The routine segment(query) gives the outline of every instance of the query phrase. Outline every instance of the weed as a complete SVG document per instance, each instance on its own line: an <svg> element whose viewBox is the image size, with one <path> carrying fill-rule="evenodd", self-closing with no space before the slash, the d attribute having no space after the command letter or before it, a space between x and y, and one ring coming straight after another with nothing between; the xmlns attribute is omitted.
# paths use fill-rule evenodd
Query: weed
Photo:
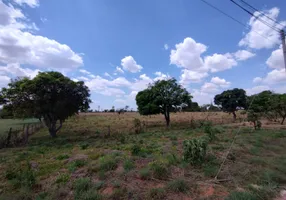
<svg viewBox="0 0 286 200"><path fill-rule="evenodd" d="M78 178L80 179L76 179L76 181L74 183L75 196L77 197L82 195L84 193L88 191L92 186L90 178Z"/></svg>
<svg viewBox="0 0 286 200"><path fill-rule="evenodd" d="M151 179L151 174L149 168L144 168L139 171L139 175L142 180L147 180Z"/></svg>
<svg viewBox="0 0 286 200"><path fill-rule="evenodd" d="M72 162L71 162L68 167L69 171L72 172L76 171L78 168L83 167L86 163L86 161L84 160L76 160Z"/></svg>
<svg viewBox="0 0 286 200"><path fill-rule="evenodd" d="M180 160L176 154L172 153L168 154L167 154L166 158L168 162L169 165L176 165L180 163Z"/></svg>
<svg viewBox="0 0 286 200"><path fill-rule="evenodd" d="M128 159L124 161L123 166L126 171L129 171L135 167L134 162L132 160Z"/></svg>
<svg viewBox="0 0 286 200"><path fill-rule="evenodd" d="M151 163L150 162L150 167L153 173L154 178L161 179L166 179L168 175L168 170L165 163L159 161L155 161Z"/></svg>
<svg viewBox="0 0 286 200"><path fill-rule="evenodd" d="M183 160L188 162L194 165L202 164L204 162L206 154L207 144L204 140L200 139L194 139L190 140L185 140L183 143Z"/></svg>
<svg viewBox="0 0 286 200"><path fill-rule="evenodd" d="M114 158L114 156L104 156L100 158L99 159L99 170L102 171L108 171L116 169L117 165L117 159Z"/></svg>
<svg viewBox="0 0 286 200"><path fill-rule="evenodd" d="M186 181L182 179L176 179L178 180L174 180L168 183L167 188L172 191L175 192L180 192L184 193L188 191L189 187Z"/></svg>
<svg viewBox="0 0 286 200"><path fill-rule="evenodd" d="M133 120L134 129L136 134L138 134L142 132L142 127L140 119L136 118Z"/></svg>
<svg viewBox="0 0 286 200"><path fill-rule="evenodd" d="M131 147L131 154L134 155L139 155L141 152L141 147L139 145L135 144Z"/></svg>
<svg viewBox="0 0 286 200"><path fill-rule="evenodd" d="M166 193L164 189L162 188L152 188L147 194L147 199L154 200L161 200L166 198Z"/></svg>
<svg viewBox="0 0 286 200"><path fill-rule="evenodd" d="M68 174L61 174L57 177L56 182L56 183L61 184L65 184L69 181L70 177L70 175Z"/></svg>
<svg viewBox="0 0 286 200"><path fill-rule="evenodd" d="M80 148L80 149L84 150L88 148L89 146L90 145L86 142L81 143L79 144Z"/></svg>
<svg viewBox="0 0 286 200"><path fill-rule="evenodd" d="M112 183L113 187L118 188L121 186L121 182L117 180L114 180Z"/></svg>
<svg viewBox="0 0 286 200"><path fill-rule="evenodd" d="M101 170L98 172L99 181L100 180L105 180L106 178L106 176L105 171Z"/></svg>
<svg viewBox="0 0 286 200"><path fill-rule="evenodd" d="M69 158L69 155L65 154L64 154L57 156L56 159L59 160L64 160Z"/></svg>
<svg viewBox="0 0 286 200"><path fill-rule="evenodd" d="M101 195L95 190L91 189L87 191L84 193L80 195L82 196L77 197L76 200L99 200L103 199L102 195Z"/></svg>
<svg viewBox="0 0 286 200"><path fill-rule="evenodd" d="M113 192L110 197L110 199L115 200L127 199L128 193L127 189L125 188L116 188Z"/></svg>
<svg viewBox="0 0 286 200"><path fill-rule="evenodd" d="M243 192L233 191L235 192L231 192L230 195L224 200L258 200L258 198L253 194L249 192Z"/></svg>
<svg viewBox="0 0 286 200"><path fill-rule="evenodd" d="M94 188L97 190L101 189L104 185L104 181L99 181L94 184Z"/></svg>

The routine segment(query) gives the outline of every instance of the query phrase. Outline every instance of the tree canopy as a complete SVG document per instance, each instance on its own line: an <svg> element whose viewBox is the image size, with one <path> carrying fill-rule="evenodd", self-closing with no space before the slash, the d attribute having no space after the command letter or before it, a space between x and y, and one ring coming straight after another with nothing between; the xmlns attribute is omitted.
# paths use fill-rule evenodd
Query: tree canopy
<svg viewBox="0 0 286 200"><path fill-rule="evenodd" d="M247 98L245 90L236 88L233 88L235 89L225 91L220 94L216 95L214 98L214 103L222 108L222 111L232 113L233 115L234 121L236 118L236 111L241 108L247 108Z"/></svg>
<svg viewBox="0 0 286 200"><path fill-rule="evenodd" d="M170 112L175 108L184 104L189 104L192 97L187 90L177 83L175 78L167 80L161 80L157 81L153 84L152 84L146 89L138 93L136 97L136 101L138 108L139 113L143 115L157 114L159 113L163 113L166 121L166 125L169 126L170 122Z"/></svg>
<svg viewBox="0 0 286 200"><path fill-rule="evenodd" d="M4 107L11 107L14 117L35 117L43 120L48 129L51 136L56 138L56 133L62 127L62 123L69 117L79 112L88 110L91 101L88 87L81 81L75 82L58 72L40 72L34 79L20 78L13 80L9 83L7 88L3 88L0 95L3 99Z"/></svg>

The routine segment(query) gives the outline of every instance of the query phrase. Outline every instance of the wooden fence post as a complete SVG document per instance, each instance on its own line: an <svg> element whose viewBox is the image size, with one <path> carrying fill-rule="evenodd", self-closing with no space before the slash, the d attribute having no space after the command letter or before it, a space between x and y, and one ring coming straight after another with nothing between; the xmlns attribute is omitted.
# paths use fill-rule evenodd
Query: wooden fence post
<svg viewBox="0 0 286 200"><path fill-rule="evenodd" d="M31 124L27 124L26 128L26 132L24 140L24 143L27 144L29 135L29 125Z"/></svg>
<svg viewBox="0 0 286 200"><path fill-rule="evenodd" d="M9 130L9 131L6 142L6 147L10 145L11 136L12 132L12 126Z"/></svg>

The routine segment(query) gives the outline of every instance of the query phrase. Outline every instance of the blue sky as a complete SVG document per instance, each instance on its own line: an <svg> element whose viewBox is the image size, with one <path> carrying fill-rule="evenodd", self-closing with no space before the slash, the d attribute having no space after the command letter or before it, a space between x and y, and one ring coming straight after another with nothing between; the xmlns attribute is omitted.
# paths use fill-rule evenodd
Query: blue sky
<svg viewBox="0 0 286 200"><path fill-rule="evenodd" d="M147 0L143 1L125 0L118 1L112 0L86 0L82 1L58 0L39 1L35 0L0 0L0 87L4 87L12 77L21 76L27 76L34 77L39 71L56 70L75 80L84 80L91 90L94 110L100 105L102 109L114 106L118 108L128 105L136 110L135 96L137 92L146 88L147 84L157 80L175 77L183 86L187 88L200 104L210 103L215 95L227 89L237 87L245 89L249 95L268 89L281 93L286 91L285 83L286 77L279 37L277 33L240 9L228 0L213 1L206 0L243 23L249 25L249 30L228 18L199 0ZM285 28L286 22L286 2L279 0L248 0L247 2L257 8L265 14L260 17L278 28ZM278 21L282 25L276 25L264 16L266 15Z"/></svg>

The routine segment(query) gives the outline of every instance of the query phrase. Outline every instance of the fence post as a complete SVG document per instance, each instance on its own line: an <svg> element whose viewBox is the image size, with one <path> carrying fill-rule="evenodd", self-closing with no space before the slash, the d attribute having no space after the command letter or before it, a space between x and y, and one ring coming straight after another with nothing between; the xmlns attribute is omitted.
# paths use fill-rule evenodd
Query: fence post
<svg viewBox="0 0 286 200"><path fill-rule="evenodd" d="M24 140L24 143L27 144L29 135L29 125L31 124L27 124L26 128L26 132Z"/></svg>
<svg viewBox="0 0 286 200"><path fill-rule="evenodd" d="M9 130L9 131L6 142L6 147L10 145L11 136L12 132L12 126Z"/></svg>

